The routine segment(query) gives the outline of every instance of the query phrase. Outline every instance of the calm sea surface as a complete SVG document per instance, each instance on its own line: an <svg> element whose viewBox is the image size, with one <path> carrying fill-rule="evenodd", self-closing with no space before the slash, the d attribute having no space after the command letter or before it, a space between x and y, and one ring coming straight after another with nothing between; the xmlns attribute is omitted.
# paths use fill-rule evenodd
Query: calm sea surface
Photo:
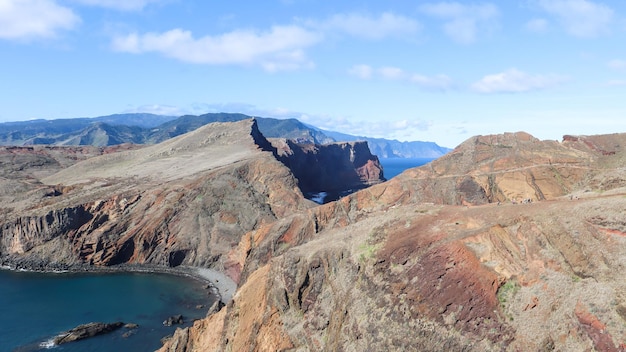
<svg viewBox="0 0 626 352"><path fill-rule="evenodd" d="M182 314L186 320L184 326L191 326L192 320L204 317L209 307L215 299L202 283L188 278L159 274L127 273L103 274L46 274L0 270L0 351L133 351L153 351L161 346L160 339L173 333L177 325L169 327L163 326L162 321L173 315ZM122 328L112 333L58 346L46 346L48 341L61 332L88 322L112 322L137 323L139 328L132 330ZM131 334L124 338L123 333ZM205 306L199 310L198 305Z"/></svg>
<svg viewBox="0 0 626 352"><path fill-rule="evenodd" d="M388 180L397 175L401 173L407 169L412 168L423 165L435 159L436 158L383 158L378 159L383 167L383 172L386 179Z"/></svg>

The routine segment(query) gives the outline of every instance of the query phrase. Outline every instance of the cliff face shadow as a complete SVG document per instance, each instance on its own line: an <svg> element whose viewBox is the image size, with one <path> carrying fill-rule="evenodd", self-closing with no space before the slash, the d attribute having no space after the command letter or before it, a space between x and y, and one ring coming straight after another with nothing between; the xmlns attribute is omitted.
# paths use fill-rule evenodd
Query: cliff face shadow
<svg viewBox="0 0 626 352"><path fill-rule="evenodd" d="M371 154L367 142L347 142L322 145L297 143L291 140L281 139L272 139L271 141L277 152L277 158L290 169L298 181L298 186L306 198L313 200L320 204L335 200L359 190L385 181L383 170L377 156Z"/></svg>

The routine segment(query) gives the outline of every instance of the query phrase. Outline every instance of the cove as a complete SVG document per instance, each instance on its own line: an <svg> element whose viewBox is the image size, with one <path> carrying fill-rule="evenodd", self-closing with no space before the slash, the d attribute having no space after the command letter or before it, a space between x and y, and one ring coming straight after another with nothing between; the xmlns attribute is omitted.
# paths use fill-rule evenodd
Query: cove
<svg viewBox="0 0 626 352"><path fill-rule="evenodd" d="M161 338L172 334L177 327L190 326L194 319L204 318L211 304L218 299L214 293L206 288L206 284L188 277L163 274L133 273L41 273L0 270L0 350L21 352L34 351L96 351L100 352L117 351L154 351L161 346ZM61 332L89 322L116 322L139 324L139 328L130 330L123 328L112 333L58 346L50 346L49 341ZM164 326L163 321L169 317L178 314L184 315L184 325Z"/></svg>

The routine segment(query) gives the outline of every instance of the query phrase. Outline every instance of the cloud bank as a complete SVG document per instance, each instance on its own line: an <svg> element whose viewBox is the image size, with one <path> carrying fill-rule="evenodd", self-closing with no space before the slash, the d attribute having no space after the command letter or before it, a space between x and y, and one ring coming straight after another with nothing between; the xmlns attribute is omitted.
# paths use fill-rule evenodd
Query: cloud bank
<svg viewBox="0 0 626 352"><path fill-rule="evenodd" d="M445 91L454 87L454 83L452 79L444 74L429 76L408 72L400 68L391 66L386 66L378 68L374 68L369 65L363 64L359 64L353 66L347 71L349 75L362 79L369 80L367 79L377 78L385 80L405 82L415 84L423 88L428 89Z"/></svg>
<svg viewBox="0 0 626 352"><path fill-rule="evenodd" d="M495 5L488 3L473 5L475 4L468 5L457 2L440 2L436 3L429 3L421 5L419 8L422 12L430 16L444 20L443 28L444 32L451 38L457 42L464 44L469 44L476 41L479 31L488 30L496 23L494 22L499 15L498 9Z"/></svg>
<svg viewBox="0 0 626 352"><path fill-rule="evenodd" d="M301 21L294 25L273 26L268 30L238 30L226 33L196 37L189 31L179 28L159 33L133 33L115 36L112 41L112 50L136 54L156 53L185 62L200 64L227 65L225 64L259 66L270 72L308 68L314 67L313 62L307 58L306 50L321 42L330 34L338 34L370 40L379 40L387 37L411 35L418 32L421 27L417 21L391 13L384 13L378 17L367 16L353 13L333 16L324 21Z"/></svg>
<svg viewBox="0 0 626 352"><path fill-rule="evenodd" d="M367 16L359 13L341 14L335 15L324 21L306 21L307 26L317 31L327 33L346 34L353 37L371 40L379 40L390 37L395 37L410 36L419 32L423 26L416 20L389 12L385 12L378 17Z"/></svg>
<svg viewBox="0 0 626 352"><path fill-rule="evenodd" d="M239 30L215 36L194 37L191 32L180 29L175 29L161 33L131 34L115 37L112 44L113 50L137 54L155 52L185 62L200 64L233 64L254 65L258 64L268 71L295 69L306 67L313 64L305 57L304 49L318 42L321 38L315 33L298 26L274 26L269 31L261 32L246 30Z"/></svg>
<svg viewBox="0 0 626 352"><path fill-rule="evenodd" d="M119 10L124 11L131 11L142 10L146 6L151 3L157 3L163 0L73 0L73 2L85 5L94 6Z"/></svg>
<svg viewBox="0 0 626 352"><path fill-rule="evenodd" d="M53 0L2 0L0 3L0 38L4 39L19 40L26 40L38 38L53 38L57 36L60 31L73 29L81 22L80 18L70 9L59 5Z"/></svg>
<svg viewBox="0 0 626 352"><path fill-rule="evenodd" d="M558 85L564 82L567 78L556 75L537 75L529 74L513 68L506 71L499 73L487 75L472 85L471 89L480 93L519 93L544 89Z"/></svg>
<svg viewBox="0 0 626 352"><path fill-rule="evenodd" d="M586 0L538 0L538 5L541 9L554 16L567 32L574 36L584 38L590 38L609 33L610 31L610 26L613 22L614 12L611 8L605 5Z"/></svg>

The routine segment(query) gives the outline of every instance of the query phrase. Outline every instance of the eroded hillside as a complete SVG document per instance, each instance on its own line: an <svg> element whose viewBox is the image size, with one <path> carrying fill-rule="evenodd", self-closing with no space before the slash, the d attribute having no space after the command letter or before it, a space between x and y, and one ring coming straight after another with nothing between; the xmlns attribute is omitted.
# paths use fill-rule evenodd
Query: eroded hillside
<svg viewBox="0 0 626 352"><path fill-rule="evenodd" d="M153 146L100 155L77 162L43 178L20 178L13 182L30 182L31 190L21 194L20 202L10 202L12 207L3 209L3 221L1 226L0 253L6 265L30 268L66 267L80 264L109 266L124 263L147 263L168 266L187 265L220 268L222 254L238 243L242 234L260 225L312 206L311 202L304 199L291 172L274 157L267 141L258 131L253 120L236 123L208 125L196 131Z"/></svg>
<svg viewBox="0 0 626 352"><path fill-rule="evenodd" d="M151 147L121 146L115 150L86 148L53 149L47 148L3 149L2 200L0 228L0 256L4 265L38 269L92 267L125 264L211 268L225 274L239 286L231 302L186 329L179 329L164 347L163 351L270 351L283 350L306 351L420 350L439 351L622 351L626 349L626 171L624 167L626 135L590 136L566 136L563 142L538 140L525 133L473 137L440 159L330 203L318 206L304 198L292 171L277 159L278 153L258 131L253 120L211 125Z"/></svg>
<svg viewBox="0 0 626 352"><path fill-rule="evenodd" d="M103 148L87 147L3 147L0 153L3 163L0 185L4 190L0 212L0 261L6 266L33 269L65 269L79 265L96 266L111 266L119 264L151 264L165 267L190 266L225 270L225 254L236 247L245 233L294 213L316 206L302 196L303 181L293 177L307 166L301 163L298 171L284 159L259 131L255 119L236 122L213 123L159 144L150 146L124 145ZM328 165L321 163L309 165L308 170L319 173L319 169L328 167L327 175L355 174L357 178L335 177L335 187L341 189L381 182L382 173L359 176L360 169L370 166L382 169L364 143L336 144L337 152L319 152L316 157L326 158Z"/></svg>
<svg viewBox="0 0 626 352"><path fill-rule="evenodd" d="M564 142L540 141L524 133L472 138L441 159L334 202L293 214L249 232L228 256L227 272L240 286L232 301L220 311L175 334L162 351L240 350L261 351L289 350L302 351L424 350L435 351L623 351L626 347L626 209L622 144L626 144L626 135L566 138Z"/></svg>

